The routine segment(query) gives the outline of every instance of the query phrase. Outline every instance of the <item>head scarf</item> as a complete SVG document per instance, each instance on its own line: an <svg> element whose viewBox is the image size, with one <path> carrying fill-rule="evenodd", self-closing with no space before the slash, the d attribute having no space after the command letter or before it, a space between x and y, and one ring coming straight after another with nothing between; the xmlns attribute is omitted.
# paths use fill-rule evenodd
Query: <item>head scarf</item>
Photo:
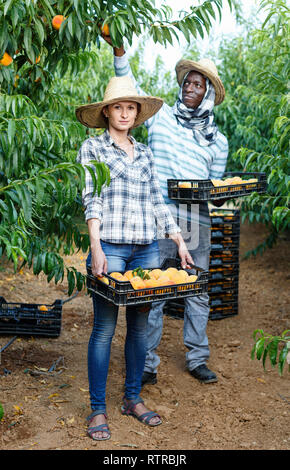
<svg viewBox="0 0 290 470"><path fill-rule="evenodd" d="M178 98L173 107L173 111L178 122L183 126L192 130L194 138L195 138L200 146L208 146L216 141L218 128L214 121L214 116L213 111L215 100L215 90L211 82L206 77L206 91L203 100L197 108L187 108L182 100L182 90L184 82L188 74L186 74L180 87L179 91Z"/></svg>

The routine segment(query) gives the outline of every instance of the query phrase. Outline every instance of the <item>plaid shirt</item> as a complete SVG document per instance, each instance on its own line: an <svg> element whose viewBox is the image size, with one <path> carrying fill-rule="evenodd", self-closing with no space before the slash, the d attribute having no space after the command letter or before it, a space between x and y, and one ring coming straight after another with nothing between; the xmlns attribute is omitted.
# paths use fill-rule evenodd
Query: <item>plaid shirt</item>
<svg viewBox="0 0 290 470"><path fill-rule="evenodd" d="M115 243L142 244L149 244L155 239L163 237L167 234L181 232L180 228L176 225L169 209L164 202L154 164L154 158L150 148L138 142L131 136L130 138L134 146L134 160L132 161L124 151L115 144L107 130L101 136L87 139L82 145L78 154L77 161L83 165L88 165L91 160L98 160L107 164L110 170L111 182L109 186L103 186L100 196L93 194L93 186L92 177L86 168L86 185L83 191L83 204L85 208L85 215L86 221L92 218L100 219L100 238L104 241Z"/></svg>

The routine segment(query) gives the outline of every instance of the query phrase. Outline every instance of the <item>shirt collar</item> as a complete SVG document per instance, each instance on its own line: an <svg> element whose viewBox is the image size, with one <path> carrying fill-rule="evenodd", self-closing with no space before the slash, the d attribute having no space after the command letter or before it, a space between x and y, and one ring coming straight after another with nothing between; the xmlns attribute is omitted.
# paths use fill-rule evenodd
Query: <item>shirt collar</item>
<svg viewBox="0 0 290 470"><path fill-rule="evenodd" d="M105 145L108 146L110 146L115 144L114 141L109 133L108 129L106 129L104 133L101 136ZM129 137L136 149L137 148L139 147L139 143L136 140L132 135L127 136Z"/></svg>

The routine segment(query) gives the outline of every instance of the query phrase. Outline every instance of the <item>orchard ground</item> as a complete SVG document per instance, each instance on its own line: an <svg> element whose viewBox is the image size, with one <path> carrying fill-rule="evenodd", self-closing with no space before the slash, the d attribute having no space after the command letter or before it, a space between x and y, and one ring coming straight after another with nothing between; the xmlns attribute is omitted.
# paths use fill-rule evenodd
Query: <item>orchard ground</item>
<svg viewBox="0 0 290 470"><path fill-rule="evenodd" d="M240 257L239 312L237 316L217 321L209 321L208 332L211 349L209 367L218 374L218 383L204 385L193 379L185 369L185 348L183 344L183 321L164 316L164 331L159 350L161 361L156 385L143 387L142 396L147 406L159 412L163 419L163 424L155 428L145 426L133 418L124 416L120 412L125 370L123 349L126 330L124 312L120 311L116 333L113 341L107 391L108 417L112 435L111 440L100 442L93 441L86 434L86 416L90 413L87 374L87 345L93 320L91 300L84 292L63 305L62 330L59 338L18 337L2 354L0 368L0 394L5 413L0 425L0 441L2 450L98 450L215 450L285 450L290 448L290 428L289 411L290 399L289 374L286 368L281 378L276 368L272 369L267 359L265 372L261 362L250 358L253 343L252 332L259 327L269 334L278 335L289 328L289 240L281 237L278 244L262 256L246 260L241 256L264 239L266 230L261 226L244 224L241 228ZM35 277L27 268L15 274L11 266L3 263L0 272L0 294L9 302L31 302L49 304L57 299L67 299L67 288L65 283L56 286L53 282L48 285L44 276ZM78 253L66 258L66 264L85 272L85 255ZM46 372L59 358L63 358L53 373ZM0 346L5 346L12 337L1 335ZM31 375L30 371L37 371L37 375ZM7 376L5 370L11 371Z"/></svg>

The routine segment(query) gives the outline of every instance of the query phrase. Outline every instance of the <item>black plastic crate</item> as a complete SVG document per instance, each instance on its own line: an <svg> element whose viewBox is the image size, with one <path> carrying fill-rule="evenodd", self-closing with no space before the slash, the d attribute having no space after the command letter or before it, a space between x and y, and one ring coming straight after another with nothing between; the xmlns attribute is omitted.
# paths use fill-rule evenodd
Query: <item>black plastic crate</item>
<svg viewBox="0 0 290 470"><path fill-rule="evenodd" d="M194 265L191 270L185 270L190 274L198 275L197 281L174 285L155 287L135 290L129 281L118 281L109 275L104 273L104 281L99 279L92 275L90 266L88 267L87 274L87 287L89 292L100 296L104 298L108 301L116 305L132 305L149 303L161 300L199 295L207 291L209 272L202 269ZM178 267L178 261L174 259L167 259L160 269L166 269L169 267Z"/></svg>
<svg viewBox="0 0 290 470"><path fill-rule="evenodd" d="M240 224L240 210L238 209L226 209L214 208L209 211L210 217L211 222L212 226L218 226L226 224L233 224L237 225Z"/></svg>
<svg viewBox="0 0 290 470"><path fill-rule="evenodd" d="M238 301L238 287L236 287L236 288L230 291L214 292L209 293L209 305L213 307L216 307L225 304L230 304Z"/></svg>
<svg viewBox="0 0 290 470"><path fill-rule="evenodd" d="M219 320L227 318L238 315L238 302L234 302L234 303L225 304L218 306L210 306L210 310L209 317L210 320Z"/></svg>
<svg viewBox="0 0 290 470"><path fill-rule="evenodd" d="M239 281L239 277L240 276L236 275L235 276L227 277L219 280L213 280L209 279L208 286L208 294L210 295L216 293L234 293L238 291Z"/></svg>
<svg viewBox="0 0 290 470"><path fill-rule="evenodd" d="M239 266L239 253L238 253L233 256L231 256L225 255L224 257L220 256L221 257L216 257L214 253L210 258L209 268L210 270L224 265L224 264L228 265L232 265L235 266L235 265Z"/></svg>
<svg viewBox="0 0 290 470"><path fill-rule="evenodd" d="M235 240L239 240L240 234L240 225L238 224L225 224L217 226L212 226L211 229L211 239L213 243L216 239L230 238Z"/></svg>
<svg viewBox="0 0 290 470"><path fill-rule="evenodd" d="M218 267L210 267L209 270L209 280L213 281L218 279L219 280L225 278L223 277L236 276L239 274L239 264L235 263L237 264L224 264Z"/></svg>
<svg viewBox="0 0 290 470"><path fill-rule="evenodd" d="M44 304L16 303L8 302L2 297L0 297L0 334L7 335L11 334L20 336L25 335L34 336L57 337L60 335L62 318L62 300L57 300L51 305ZM44 307L45 310L41 310L40 307Z"/></svg>
<svg viewBox="0 0 290 470"><path fill-rule="evenodd" d="M231 292L223 292L219 293L209 294L209 319L215 320L220 319L227 318L238 314L238 289L235 289ZM184 318L184 299L174 299L167 302L164 308L164 314L168 315L173 318L181 319Z"/></svg>
<svg viewBox="0 0 290 470"><path fill-rule="evenodd" d="M235 240L236 244L239 243L240 231L240 211L238 210L217 209L217 210L210 210L211 230L211 238L212 244L225 238L229 238Z"/></svg>
<svg viewBox="0 0 290 470"><path fill-rule="evenodd" d="M168 190L168 197L171 199L184 202L196 202L213 200L217 200L225 198L232 198L246 196L253 192L262 193L266 192L267 188L267 179L265 173L241 172L228 172L224 174L223 180L224 179L237 176L243 178L244 180L251 179L257 179L257 182L232 184L223 186L215 186L211 180L187 180L169 179L167 180ZM189 187L180 187L180 185L186 185Z"/></svg>
<svg viewBox="0 0 290 470"><path fill-rule="evenodd" d="M217 240L211 241L211 251L213 252L226 250L235 251L235 252L239 251L239 237L234 238L232 237L225 237Z"/></svg>
<svg viewBox="0 0 290 470"><path fill-rule="evenodd" d="M212 307L219 307L223 305L228 305L239 302L238 301L238 289L236 289L231 292L227 292L215 293L209 294L209 306ZM182 298L180 299L173 299L168 300L166 306L173 309L184 309L184 299Z"/></svg>
<svg viewBox="0 0 290 470"><path fill-rule="evenodd" d="M213 305L209 302L209 320L219 320L238 315L238 301L237 296L234 301L229 302L219 303L219 305ZM184 302L182 298L182 301L174 302L170 300L164 308L164 314L177 319L184 319Z"/></svg>
<svg viewBox="0 0 290 470"><path fill-rule="evenodd" d="M239 247L229 248L231 249L225 248L217 248L216 246L217 244L212 244L211 246L210 259L210 264L213 265L220 265L220 261L222 264L231 263L238 263L239 261Z"/></svg>

